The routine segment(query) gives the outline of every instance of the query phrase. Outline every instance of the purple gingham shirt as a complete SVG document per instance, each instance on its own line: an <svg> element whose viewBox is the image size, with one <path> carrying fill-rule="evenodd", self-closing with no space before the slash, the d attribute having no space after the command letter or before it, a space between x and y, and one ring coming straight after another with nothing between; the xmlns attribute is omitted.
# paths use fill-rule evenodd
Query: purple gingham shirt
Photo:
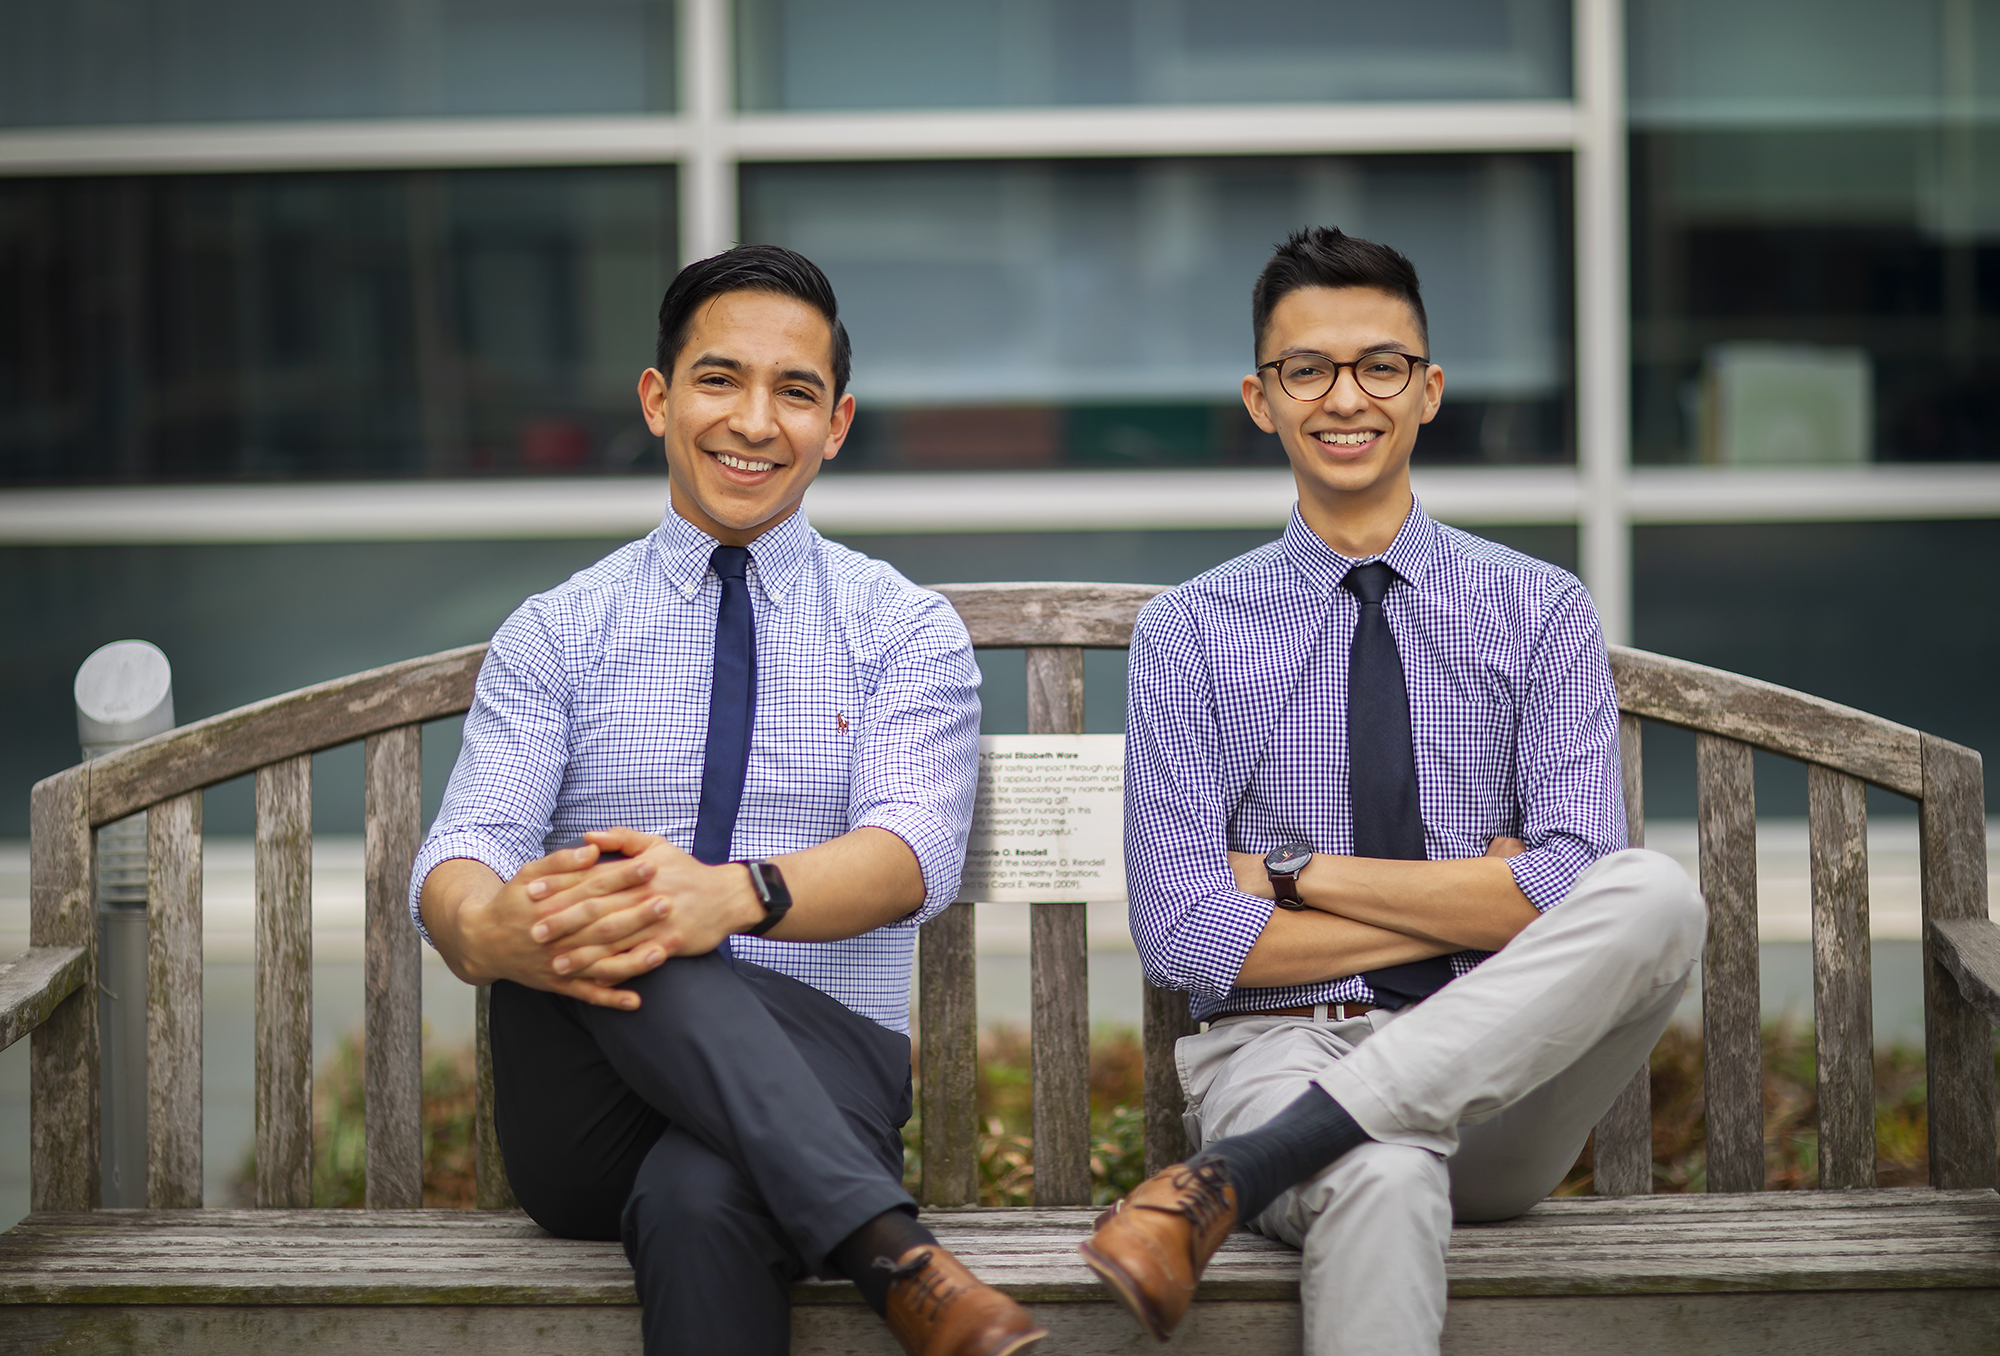
<svg viewBox="0 0 2000 1356"><path fill-rule="evenodd" d="M976 785L979 675L964 626L942 596L916 587L889 566L820 538L800 510L750 543L749 578L757 646L757 702L750 762L730 854L739 860L802 850L864 825L893 832L915 852L925 881L925 904L905 919L846 941L807 944L737 936L736 956L793 975L888 1028L907 1032L915 927L956 899ZM441 810L414 864L410 901L414 916L423 879L446 858L477 859L507 880L528 862L590 830L625 825L691 848L700 792L720 585L708 563L717 542L669 510L660 528L521 606L499 629L479 675L461 750Z"/></svg>
<svg viewBox="0 0 2000 1356"><path fill-rule="evenodd" d="M1134 630L1129 665L1126 844L1131 927L1152 983L1189 992L1195 1017L1375 998L1359 975L1304 986L1237 988L1235 977L1275 906L1236 889L1226 851L1263 853L1300 838L1326 854L1353 852L1345 718L1350 650L1359 604L1339 583L1359 563L1331 551L1294 510L1281 540L1226 563L1147 603ZM1625 845L1616 699L1598 620L1583 585L1570 573L1429 519L1418 504L1381 557L1398 575L1382 604L1405 670L1428 858L1478 857L1497 835L1522 838L1529 850L1509 862L1521 890L1539 910L1558 904L1592 861ZM1451 958L1463 975L1490 953L1468 951Z"/></svg>

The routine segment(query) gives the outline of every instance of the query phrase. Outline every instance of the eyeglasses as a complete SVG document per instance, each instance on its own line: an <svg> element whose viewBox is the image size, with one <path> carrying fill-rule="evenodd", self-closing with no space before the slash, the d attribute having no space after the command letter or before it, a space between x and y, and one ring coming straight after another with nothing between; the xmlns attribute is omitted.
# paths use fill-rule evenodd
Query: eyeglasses
<svg viewBox="0 0 2000 1356"><path fill-rule="evenodd" d="M1360 390L1372 397L1383 400L1399 395L1407 388L1416 365L1430 363L1428 358L1395 351L1380 351L1366 354L1348 363L1340 363L1321 353L1299 353L1261 364L1256 369L1260 374L1267 368L1277 368L1280 385L1287 395L1302 402L1322 400L1333 387L1342 368L1351 368Z"/></svg>

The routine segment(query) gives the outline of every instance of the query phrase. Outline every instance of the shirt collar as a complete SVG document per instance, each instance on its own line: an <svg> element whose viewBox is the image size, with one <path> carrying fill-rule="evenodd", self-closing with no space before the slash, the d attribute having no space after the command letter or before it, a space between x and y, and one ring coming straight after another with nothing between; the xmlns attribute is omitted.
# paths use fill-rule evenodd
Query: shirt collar
<svg viewBox="0 0 2000 1356"><path fill-rule="evenodd" d="M1352 559L1335 552L1306 525L1296 502L1280 543L1284 556L1318 593L1331 593L1354 567L1377 560L1387 563L1401 579L1412 585L1419 584L1437 545L1438 529L1414 495L1411 510L1386 551L1361 559Z"/></svg>
<svg viewBox="0 0 2000 1356"><path fill-rule="evenodd" d="M750 576L770 600L780 604L797 580L818 538L801 507L748 544L751 560ZM667 580L684 598L693 599L710 575L710 559L719 542L675 512L670 505L655 535Z"/></svg>

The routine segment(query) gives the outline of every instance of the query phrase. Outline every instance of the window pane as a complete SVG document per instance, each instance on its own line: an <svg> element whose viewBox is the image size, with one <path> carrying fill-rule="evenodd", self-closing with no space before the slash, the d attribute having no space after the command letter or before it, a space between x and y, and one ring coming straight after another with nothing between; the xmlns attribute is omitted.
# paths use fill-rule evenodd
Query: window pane
<svg viewBox="0 0 2000 1356"><path fill-rule="evenodd" d="M1336 0L1303 0L1278 8L1251 9L1233 0L976 0L948 5L916 0L849 0L837 6L808 0L737 0L739 101L751 109L821 109L1091 104L1566 98L1571 90L1570 0L1438 0L1417 10Z"/></svg>
<svg viewBox="0 0 2000 1356"><path fill-rule="evenodd" d="M1422 454L1433 460L1542 460L1569 456L1570 363L1565 163L1556 157L1442 156L1235 161L1158 161L746 167L741 192L745 238L796 247L828 270L855 344L855 389L864 413L848 455L878 467L1279 462L1277 446L1242 414L1238 384L1251 364L1249 290L1276 242L1300 225L1330 222L1408 253L1424 281L1434 354L1447 373L1445 412L1423 433Z"/></svg>
<svg viewBox="0 0 2000 1356"><path fill-rule="evenodd" d="M558 472L626 469L638 458L659 456L640 419L632 387L652 356L655 313L675 257L672 171L612 169L294 176L233 176L0 182L0 480L52 482Z"/></svg>
<svg viewBox="0 0 2000 1356"><path fill-rule="evenodd" d="M0 8L0 125L110 124L245 119L647 112L673 107L672 0L352 0L338 5L299 5L257 0L11 0Z"/></svg>

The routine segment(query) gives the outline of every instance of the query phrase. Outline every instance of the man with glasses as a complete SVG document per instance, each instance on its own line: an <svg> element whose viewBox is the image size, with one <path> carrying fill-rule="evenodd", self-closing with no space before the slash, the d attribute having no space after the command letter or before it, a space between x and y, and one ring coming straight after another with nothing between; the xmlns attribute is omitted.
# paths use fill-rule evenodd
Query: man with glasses
<svg viewBox="0 0 2000 1356"><path fill-rule="evenodd" d="M1445 1313L1445 1253L1453 1222L1518 1216L1562 1180L1596 1122L1648 1058L1700 953L1705 911L1692 882L1668 857L1625 847L1617 706L1598 620L1582 584L1567 572L1430 520L1410 490L1410 454L1444 395L1414 268L1395 250L1323 227L1296 233L1272 257L1252 292L1256 369L1241 385L1251 417L1283 443L1299 496L1283 539L1203 574L1147 605L1132 636L1127 750L1127 853L1131 925L1151 982L1189 992L1204 1029L1176 1049L1196 1156L1150 1179L1102 1217L1083 1257L1154 1338L1164 1339L1185 1313L1204 1265L1238 1224L1302 1248L1305 1349L1314 1355L1436 1353Z"/></svg>

